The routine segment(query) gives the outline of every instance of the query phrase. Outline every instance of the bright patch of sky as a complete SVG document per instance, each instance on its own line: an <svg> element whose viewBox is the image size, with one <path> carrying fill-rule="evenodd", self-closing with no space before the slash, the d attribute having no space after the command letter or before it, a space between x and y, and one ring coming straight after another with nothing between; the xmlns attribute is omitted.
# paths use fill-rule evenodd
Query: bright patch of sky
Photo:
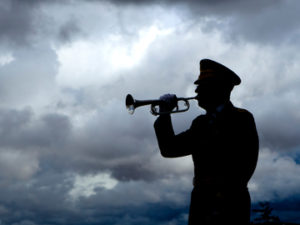
<svg viewBox="0 0 300 225"><path fill-rule="evenodd" d="M106 40L91 40L79 41L72 44L64 46L56 50L60 66L57 78L58 85L76 88L91 85L93 84L104 85L114 80L122 75L122 71L129 69L139 64L140 61L146 53L151 44L159 37L168 35L172 33L172 29L161 29L154 25L139 31L137 40L131 43L127 43L123 37L119 35L110 35Z"/></svg>
<svg viewBox="0 0 300 225"><path fill-rule="evenodd" d="M14 61L14 58L12 54L11 53L7 53L7 54L0 55L0 66L3 66L8 64Z"/></svg>
<svg viewBox="0 0 300 225"><path fill-rule="evenodd" d="M116 186L118 182L117 180L112 178L109 174L103 173L98 173L100 174L92 175L83 175L85 176L79 175L75 175L74 180L74 185L72 189L70 190L69 194L74 201L80 197L89 197L95 194L96 194L95 188L99 188L112 189Z"/></svg>

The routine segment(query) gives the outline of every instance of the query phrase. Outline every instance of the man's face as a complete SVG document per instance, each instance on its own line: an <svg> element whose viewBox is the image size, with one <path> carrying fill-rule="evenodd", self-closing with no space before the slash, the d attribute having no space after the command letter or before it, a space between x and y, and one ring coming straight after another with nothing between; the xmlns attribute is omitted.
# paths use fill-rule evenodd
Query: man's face
<svg viewBox="0 0 300 225"><path fill-rule="evenodd" d="M205 109L206 110L213 110L219 105L224 103L228 100L230 93L230 92L225 84L220 81L207 79L208 80L201 80L197 87L195 91L197 94L196 98L200 107Z"/></svg>

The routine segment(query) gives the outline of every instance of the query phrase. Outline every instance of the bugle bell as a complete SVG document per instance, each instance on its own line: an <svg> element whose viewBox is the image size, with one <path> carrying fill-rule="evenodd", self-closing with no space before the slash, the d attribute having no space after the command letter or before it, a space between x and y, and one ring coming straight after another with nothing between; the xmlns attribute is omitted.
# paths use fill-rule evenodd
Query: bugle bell
<svg viewBox="0 0 300 225"><path fill-rule="evenodd" d="M179 109L178 104L177 105L177 106L174 111L160 112L159 111L156 106L157 106L163 103L163 101L161 100L137 100L132 97L132 95L128 94L125 101L126 107L129 113L132 114L133 114L136 108L147 105L151 105L150 110L151 113L156 116L157 115L167 114L172 113L177 113L184 112L188 110L189 110L190 104L189 105L189 100L195 99L195 97L191 97L183 98L184 97L177 98L177 103L180 101L183 101L185 106L185 108L183 109Z"/></svg>

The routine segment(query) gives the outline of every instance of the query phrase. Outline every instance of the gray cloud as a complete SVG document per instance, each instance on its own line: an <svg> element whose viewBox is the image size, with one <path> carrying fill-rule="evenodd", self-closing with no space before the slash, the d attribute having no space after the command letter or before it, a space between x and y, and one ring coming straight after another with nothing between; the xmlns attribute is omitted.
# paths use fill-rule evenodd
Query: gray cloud
<svg viewBox="0 0 300 225"><path fill-rule="evenodd" d="M299 189L300 181L297 174L300 169L300 167L294 159L288 155L272 151L268 149L264 148L261 150L256 173L251 181L250 188L252 192L252 196L255 201L281 201L284 199L293 199L295 195L295 197L299 196Z"/></svg>
<svg viewBox="0 0 300 225"><path fill-rule="evenodd" d="M57 33L58 40L54 40L55 42L64 41L62 42L71 41L72 35L76 36L80 32L76 24L71 18L67 18L65 23L64 21L60 24L54 28L49 26L51 22L52 18L42 12L44 8L51 7L51 5L56 5L58 1L37 1L27 0L23 1L15 0L10 1L8 0L2 0L0 6L0 28L1 32L0 36L1 44L20 47L25 46L31 46L35 42L39 41L44 42L54 38ZM59 4L67 5L71 1L63 1L65 2ZM45 27L47 23L49 27Z"/></svg>
<svg viewBox="0 0 300 225"><path fill-rule="evenodd" d="M80 33L80 29L77 24L76 20L72 19L71 19L65 23L60 29L58 35L59 40L64 43L66 43L71 42L72 38L78 33Z"/></svg>
<svg viewBox="0 0 300 225"><path fill-rule="evenodd" d="M21 108L30 105L39 105L43 98L47 98L54 94L56 89L55 86L55 75L57 72L58 64L56 56L53 50L48 47L42 46L37 47L22 47L13 50L13 61L10 63L1 67L1 82L0 86L1 88L0 95L1 105L4 107L19 107ZM53 90L50 93L49 90Z"/></svg>
<svg viewBox="0 0 300 225"><path fill-rule="evenodd" d="M67 138L70 133L71 129L71 125L68 118L65 116L57 114L49 114L44 116L40 119L36 120L29 109L19 111L13 110L1 110L0 112L1 138L1 146L6 147L20 149L48 148L54 145L58 145L63 143Z"/></svg>
<svg viewBox="0 0 300 225"><path fill-rule="evenodd" d="M292 151L296 148L300 148L299 136L300 130L300 122L298 116L293 112L298 110L298 105L290 104L288 103L286 98L281 98L277 96L269 97L270 104L272 104L272 110L268 110L264 111L263 117L259 118L259 128L261 133L262 145L268 146L270 148L275 150L288 151Z"/></svg>
<svg viewBox="0 0 300 225"><path fill-rule="evenodd" d="M175 1L171 1L167 0L163 1L136 1L132 0L124 1L112 0L114 4L121 5L128 4L133 6L140 5L155 5L159 4L163 7L172 7L177 9L177 10L191 19L197 24L201 21L206 20L207 22L205 30L209 31L214 30L220 30L224 31L224 37L228 37L228 41L238 41L249 40L253 42L257 42L267 44L281 44L285 42L291 42L295 44L299 33L298 17L299 5L292 2L277 1L273 2L267 0L256 2L238 0L222 1L218 0L212 1L193 1L195 0L183 1L179 0Z"/></svg>
<svg viewBox="0 0 300 225"><path fill-rule="evenodd" d="M29 43L29 37L33 35L34 31L32 20L32 4L30 4L30 1L5 1L7 0L1 2L0 9L1 10L0 17L1 22L0 25L1 33L0 37L2 41L8 42L12 42L21 45Z"/></svg>

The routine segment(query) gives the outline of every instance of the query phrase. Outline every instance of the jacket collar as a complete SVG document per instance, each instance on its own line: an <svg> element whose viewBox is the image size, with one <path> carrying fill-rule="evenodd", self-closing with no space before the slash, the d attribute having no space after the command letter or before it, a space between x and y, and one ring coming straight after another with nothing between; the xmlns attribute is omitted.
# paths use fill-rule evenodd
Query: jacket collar
<svg viewBox="0 0 300 225"><path fill-rule="evenodd" d="M215 108L215 110L211 112L207 112L206 115L219 114L227 111L232 109L233 107L234 109L233 103L232 105L231 101L228 101L228 102L221 104Z"/></svg>

